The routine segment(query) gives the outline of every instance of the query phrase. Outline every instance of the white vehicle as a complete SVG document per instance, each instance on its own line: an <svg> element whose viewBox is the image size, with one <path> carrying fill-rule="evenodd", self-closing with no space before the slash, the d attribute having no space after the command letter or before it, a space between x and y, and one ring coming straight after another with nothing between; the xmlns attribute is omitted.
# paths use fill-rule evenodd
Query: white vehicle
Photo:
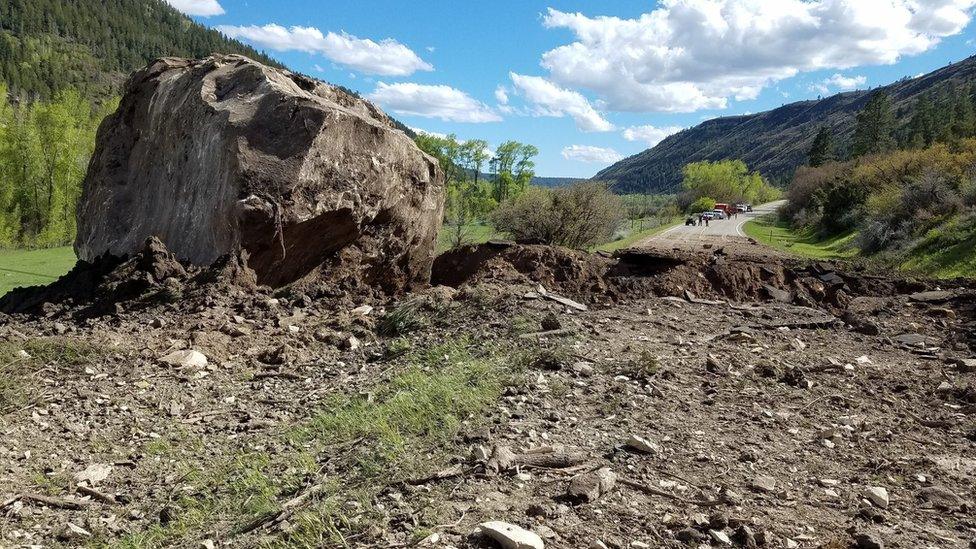
<svg viewBox="0 0 976 549"><path fill-rule="evenodd" d="M727 214L722 210L715 210L711 212L713 215L715 219L719 219L722 220L727 218Z"/></svg>

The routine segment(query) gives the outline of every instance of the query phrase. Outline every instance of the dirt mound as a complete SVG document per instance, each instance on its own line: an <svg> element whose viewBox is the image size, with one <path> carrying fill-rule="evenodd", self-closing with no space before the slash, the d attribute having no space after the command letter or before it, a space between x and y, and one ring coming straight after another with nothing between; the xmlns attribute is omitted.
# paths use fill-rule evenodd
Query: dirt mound
<svg viewBox="0 0 976 549"><path fill-rule="evenodd" d="M152 306L179 303L181 307L192 308L192 302L186 301L187 296L222 295L228 298L257 290L256 274L247 266L247 251L221 257L208 267L203 268L181 263L158 238L147 239L142 251L130 258L121 258L106 254L91 262L81 261L68 273L55 282L47 286L17 289L0 298L0 311L7 314L25 313L50 317L66 315L78 318L95 317L119 312L124 309L144 309Z"/></svg>
<svg viewBox="0 0 976 549"><path fill-rule="evenodd" d="M609 256L547 246L491 242L477 246L467 246L444 254L435 261L432 279L434 283L457 287L492 280L510 283L538 283L549 289L584 299L596 300L608 297L612 299L642 296L697 296L735 301L777 301L842 311L855 296L872 296L914 292L928 288L932 283L870 275L853 270L844 264L812 263L782 258L726 256L722 247L705 254L684 250L626 249Z"/></svg>
<svg viewBox="0 0 976 549"><path fill-rule="evenodd" d="M607 293L610 289L605 276L614 262L611 258L565 248L542 245L525 245L502 241L493 241L485 244L464 246L442 254L435 260L431 280L432 284L456 287L488 280L512 283L539 283L550 289L577 295L595 295Z"/></svg>

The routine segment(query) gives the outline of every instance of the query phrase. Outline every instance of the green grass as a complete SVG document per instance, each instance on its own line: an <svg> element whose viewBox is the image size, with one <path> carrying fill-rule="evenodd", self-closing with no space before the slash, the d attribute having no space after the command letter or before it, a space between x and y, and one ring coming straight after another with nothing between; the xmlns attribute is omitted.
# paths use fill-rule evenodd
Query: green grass
<svg viewBox="0 0 976 549"><path fill-rule="evenodd" d="M903 270L921 273L940 278L976 277L976 218L961 219L955 218L927 232L918 244L907 253L907 258L898 266Z"/></svg>
<svg viewBox="0 0 976 549"><path fill-rule="evenodd" d="M184 481L196 488L190 493L183 493L173 501L173 521L155 525L119 540L100 540L95 546L137 548L198 545L203 532L232 540L232 533L255 519L276 512L280 504L313 485L319 486L309 505L294 512L287 535L236 540L244 545L275 547L354 547L371 525L384 521L383 511L375 506L381 489L409 478L421 477L446 467L450 456L465 451L455 443L458 432L483 421L519 368L490 346L462 339L410 353L401 372L376 384L372 391L335 395L310 417L269 444L275 452L234 450L225 455L186 463ZM430 517L417 530L442 523L448 517ZM334 476L329 470L342 471Z"/></svg>
<svg viewBox="0 0 976 549"><path fill-rule="evenodd" d="M504 238L494 228L486 224L472 224L464 226L464 244L480 244L496 238ZM439 254L452 249L455 232L453 227L444 224L439 232L435 254Z"/></svg>
<svg viewBox="0 0 976 549"><path fill-rule="evenodd" d="M662 220L658 218L650 218L642 220L645 228L641 231L639 223L635 229L631 229L632 221L626 221L620 238L597 246L593 247L593 251L603 251L610 252L631 247L640 241L660 233L678 224L682 218Z"/></svg>
<svg viewBox="0 0 976 549"><path fill-rule="evenodd" d="M21 287L48 284L69 271L75 264L77 260L71 247L56 248L35 250L0 250L0 297L16 287Z"/></svg>
<svg viewBox="0 0 976 549"><path fill-rule="evenodd" d="M811 232L798 232L789 227L788 223L778 219L773 215L768 215L745 223L743 229L748 236L763 244L794 255L806 258L824 260L851 259L857 256L858 251L853 244L855 232L851 231L824 239Z"/></svg>
<svg viewBox="0 0 976 549"><path fill-rule="evenodd" d="M4 414L28 404L39 395L34 385L32 376L45 365L66 366L77 366L85 364L103 354L104 350L81 340L61 337L31 339L25 342L13 341L0 341L0 415ZM28 356L22 356L19 351L25 351Z"/></svg>

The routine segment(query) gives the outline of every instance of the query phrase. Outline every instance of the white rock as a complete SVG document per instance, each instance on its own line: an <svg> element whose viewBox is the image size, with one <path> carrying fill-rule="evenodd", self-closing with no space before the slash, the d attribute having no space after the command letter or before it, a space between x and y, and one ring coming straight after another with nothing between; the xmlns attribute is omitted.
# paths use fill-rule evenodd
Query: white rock
<svg viewBox="0 0 976 549"><path fill-rule="evenodd" d="M863 355L858 357L854 360L859 364L871 364L872 362L870 358L865 355Z"/></svg>
<svg viewBox="0 0 976 549"><path fill-rule="evenodd" d="M373 307L368 305L363 305L352 309L351 313L365 316L370 314L373 311Z"/></svg>
<svg viewBox="0 0 976 549"><path fill-rule="evenodd" d="M207 366L208 360L204 354L195 350L178 350L170 353L161 358L160 361L169 365L179 367L190 367L203 368Z"/></svg>
<svg viewBox="0 0 976 549"><path fill-rule="evenodd" d="M889 503L889 498L887 490L882 487L869 486L864 491L864 497L868 499L873 504L878 507L883 509L888 507Z"/></svg>
<svg viewBox="0 0 976 549"><path fill-rule="evenodd" d="M544 544L542 539L536 534L530 531L515 525L500 521L489 521L479 525L482 534L490 538L500 545L501 549L544 549Z"/></svg>
<svg viewBox="0 0 976 549"><path fill-rule="evenodd" d="M722 531L713 529L709 531L709 535L718 543L722 545L727 545L731 546L732 542L728 535Z"/></svg>
<svg viewBox="0 0 976 549"><path fill-rule="evenodd" d="M75 473L74 477L77 482L87 482L93 485L105 480L110 474L112 470L112 466L108 464L94 463L89 465L82 471Z"/></svg>
<svg viewBox="0 0 976 549"><path fill-rule="evenodd" d="M755 490L766 493L773 492L776 486L776 480L774 477L763 475L758 475L753 481L752 486Z"/></svg>
<svg viewBox="0 0 976 549"><path fill-rule="evenodd" d="M17 353L17 357L20 358L25 359L29 359L32 357L31 356L27 351L23 350L19 350Z"/></svg>
<svg viewBox="0 0 976 549"><path fill-rule="evenodd" d="M660 452L660 446L655 443L633 434L631 434L625 446L640 452L650 454L655 454Z"/></svg>

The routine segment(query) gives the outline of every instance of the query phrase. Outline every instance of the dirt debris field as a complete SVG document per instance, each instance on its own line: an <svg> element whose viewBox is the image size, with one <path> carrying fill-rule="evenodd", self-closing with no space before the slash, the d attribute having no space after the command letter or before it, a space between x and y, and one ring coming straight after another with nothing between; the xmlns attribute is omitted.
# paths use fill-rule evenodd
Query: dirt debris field
<svg viewBox="0 0 976 549"><path fill-rule="evenodd" d="M238 284L242 277L161 268L162 250L72 283L98 298L84 304L68 284L46 298L7 297L0 332L0 547L502 547L484 522L500 521L526 529L496 535L513 547L811 547L976 548L976 374L974 290L965 280L943 285L847 272L841 267L725 258L719 249L693 255L627 253L613 258L545 248L489 244L435 264L435 280L445 284L394 301L320 298L311 287L274 292Z"/></svg>

